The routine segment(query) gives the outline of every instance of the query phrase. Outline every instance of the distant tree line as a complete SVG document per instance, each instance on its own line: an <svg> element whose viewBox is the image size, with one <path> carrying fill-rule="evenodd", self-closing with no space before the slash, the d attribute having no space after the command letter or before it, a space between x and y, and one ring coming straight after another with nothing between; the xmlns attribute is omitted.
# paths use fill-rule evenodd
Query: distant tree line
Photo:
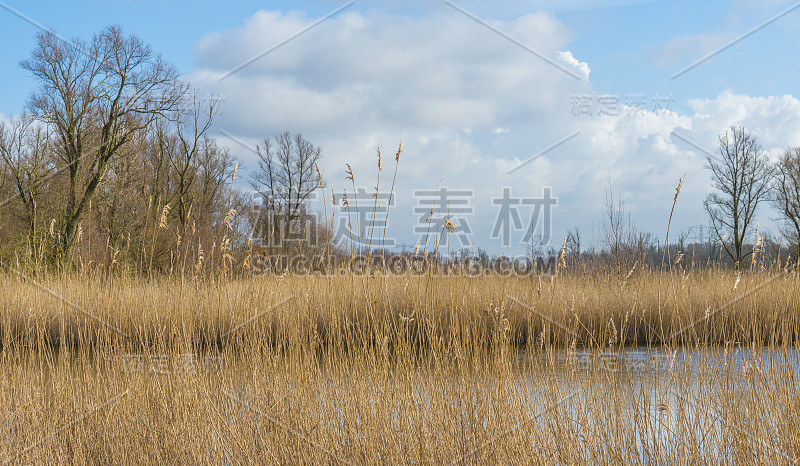
<svg viewBox="0 0 800 466"><path fill-rule="evenodd" d="M256 147L257 161L249 180L259 202L234 187L240 164L208 134L220 105L215 97L200 99L194 87L180 78L176 68L136 37L111 26L90 39L66 41L50 33L39 33L34 51L21 64L36 83L24 113L0 123L0 261L5 266L32 273L50 270L93 270L126 274L244 273L255 267L282 274L298 263L311 270L348 262L347 248L335 243L325 219L318 224L316 213L308 211L308 199L327 185L318 166L323 150L300 135L287 132L265 139ZM528 261L536 267L582 270L604 267L623 277L638 268L700 266L725 263L740 268L800 256L800 148L788 148L775 164L770 162L756 138L737 126L720 135L718 153L706 158L715 189L704 201L714 235L708 242L687 244L685 234L669 245L659 244L654 235L635 226L610 181L605 196L605 220L600 230L602 248L587 249L577 228L569 232L561 247L546 252L551 262ZM442 265L442 270L466 264L483 270L500 269L512 258L492 257L479 249L443 255L436 251L393 253L371 250L367 263L386 267L395 258L405 258L409 263ZM780 214L782 240L755 231L754 218L764 203L771 203Z"/></svg>
<svg viewBox="0 0 800 466"><path fill-rule="evenodd" d="M241 197L230 188L235 166L229 151L206 135L218 107L215 101L200 102L193 86L180 80L175 68L134 36L125 36L118 28L110 27L86 41L76 40L67 42L49 33L40 34L31 56L20 65L33 76L38 87L29 97L26 113L0 125L0 160L4 222L0 225L1 255L8 262L36 269L93 265L108 268L122 267L131 272L174 269L191 265L201 269L204 261L224 262L235 236L225 221Z"/></svg>
<svg viewBox="0 0 800 466"><path fill-rule="evenodd" d="M195 86L181 79L175 67L134 35L125 35L118 27L108 27L88 40L65 40L51 33L39 33L33 52L21 64L37 84L28 101L25 112L0 123L0 207L4 220L0 225L0 259L5 266L29 271L91 269L137 274L219 272L233 274L251 267L254 258L277 253L310 254L301 240L311 235L297 228L307 228L307 201L312 192L325 186L317 164L322 150L298 134L283 133L257 146L259 160L251 182L262 202L254 209L254 197L234 188L239 166L227 149L207 134L219 110L220 98L212 96L199 97ZM327 238L324 226L314 226L314 235Z"/></svg>
<svg viewBox="0 0 800 466"><path fill-rule="evenodd" d="M787 149L775 163L771 163L762 146L742 127L733 126L719 136L717 154L707 154L706 167L710 172L715 192L708 194L703 204L711 222L712 237L704 242L687 244L685 235L681 234L677 242L659 245L654 236L636 227L626 212L623 201L616 196L609 181L605 199L606 218L601 227L602 250L582 251L580 233L577 228L569 233L563 246L574 264L606 264L622 274L638 265L645 267L674 267L679 261L690 262L694 266L729 264L737 269L771 262L776 265L781 258L796 265L800 252L800 147ZM759 231L755 219L760 207L771 202L779 213L781 239L776 239L763 230ZM677 203L683 179L676 188L675 203Z"/></svg>

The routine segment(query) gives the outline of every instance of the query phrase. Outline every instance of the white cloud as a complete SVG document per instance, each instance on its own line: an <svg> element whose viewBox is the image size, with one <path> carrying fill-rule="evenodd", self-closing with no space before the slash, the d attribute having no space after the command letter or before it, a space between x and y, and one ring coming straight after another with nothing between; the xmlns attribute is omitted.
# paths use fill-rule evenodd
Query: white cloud
<svg viewBox="0 0 800 466"><path fill-rule="evenodd" d="M731 124L746 124L768 149L799 143L800 102L790 96L759 98L723 93L713 99L689 101L693 114L625 110L618 116L575 117L571 113L571 96L596 94L588 80L591 68L568 52L569 31L552 15L535 14L490 23L555 61L561 61L587 78L579 81L472 20L452 11L438 16L412 17L375 12L343 14L307 32L220 82L220 76L316 21L299 13L259 12L238 28L208 35L196 48L199 66L190 78L207 91L221 92L225 97L224 109L216 125L251 144L284 130L299 131L324 148L323 170L333 188L344 188L344 163L352 164L359 185L375 188L375 149L380 146L384 154L393 154L401 138L404 143L395 191L398 204L391 212L392 234L404 242L415 243L412 190L443 186L475 189L475 215L468 217L478 246L491 249L501 246L502 241L488 239L497 212L491 201L508 185L516 196L539 196L543 186L551 186L560 203L553 215L556 238L576 224L587 234L602 220L602 200L607 177L611 174L635 221L662 237L678 178L688 174L673 224L679 228L694 225L702 214L702 200L708 190L708 176L704 169L704 154L673 135L674 130L713 152L718 134ZM508 171L578 130L580 134L509 175ZM251 168L253 155L226 141ZM380 185L388 189L385 171Z"/></svg>
<svg viewBox="0 0 800 466"><path fill-rule="evenodd" d="M584 79L588 80L591 71L589 67L588 63L582 62L576 59L570 51L564 51L560 53L560 57L567 63L577 68L584 77Z"/></svg>
<svg viewBox="0 0 800 466"><path fill-rule="evenodd" d="M689 101L689 105L695 112L699 127L708 131L718 128L724 129L733 125L743 126L758 139L765 148L782 148L800 145L800 101L791 95L760 97L753 97L725 92L713 99L697 99Z"/></svg>

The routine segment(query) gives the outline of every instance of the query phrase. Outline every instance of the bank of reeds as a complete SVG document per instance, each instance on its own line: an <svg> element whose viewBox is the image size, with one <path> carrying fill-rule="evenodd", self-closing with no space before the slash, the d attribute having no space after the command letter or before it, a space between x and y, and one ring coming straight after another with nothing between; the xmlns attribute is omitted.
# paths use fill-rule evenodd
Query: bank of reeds
<svg viewBox="0 0 800 466"><path fill-rule="evenodd" d="M608 275L501 277L366 276L310 277L263 277L237 281L165 281L54 279L33 283L12 275L1 276L0 457L13 464L70 463L269 464L488 463L572 464L577 463L698 464L790 463L800 457L800 411L796 361L800 284L795 274L785 272L742 274L718 271L674 275L644 272L621 278ZM625 355L626 345L640 345L673 357L656 370L635 374L609 366L604 354ZM586 366L575 363L581 346L600 363Z"/></svg>
<svg viewBox="0 0 800 466"><path fill-rule="evenodd" d="M678 274L643 272L622 279L606 274L510 276L457 277L393 275L313 277L259 277L238 281L46 279L36 282L9 275L0 276L0 343L5 350L43 345L57 350L109 345L134 351L150 348L202 351L212 349L259 347L277 348L315 341L319 347L348 348L396 343L404 338L417 349L447 346L455 341L470 347L504 342L519 348L548 345L602 347L624 345L718 345L730 342L766 344L790 344L796 341L800 330L800 281L795 273L780 271L753 273L706 271Z"/></svg>

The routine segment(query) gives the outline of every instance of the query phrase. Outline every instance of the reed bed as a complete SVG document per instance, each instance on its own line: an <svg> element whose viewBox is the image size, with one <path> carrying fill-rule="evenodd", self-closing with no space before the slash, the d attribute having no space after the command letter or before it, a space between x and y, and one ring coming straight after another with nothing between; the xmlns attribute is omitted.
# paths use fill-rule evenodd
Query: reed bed
<svg viewBox="0 0 800 466"><path fill-rule="evenodd" d="M13 276L1 276L0 457L10 464L72 463L277 464L457 463L598 464L791 464L800 458L800 408L797 378L797 342L800 284L795 274L782 272L741 274L722 271L691 272L683 275L642 271L623 279L604 274L514 277L478 277L350 275L331 277L261 277L238 281L45 279L35 283ZM670 356L661 369L636 373L614 367L603 355L635 350ZM578 365L576 354L590 355L598 364Z"/></svg>
<svg viewBox="0 0 800 466"><path fill-rule="evenodd" d="M263 277L233 281L193 280L95 280L79 279L28 281L12 276L0 276L0 344L7 349L44 345L59 349L77 349L99 345L131 350L151 348L193 350L260 347L281 348L311 343L334 350L405 342L421 349L449 347L455 341L466 347L483 347L501 343L519 347L553 345L557 347L684 344L716 345L732 342L787 345L796 342L800 328L800 283L796 274L783 272L740 274L717 270L674 276L666 273L644 272L624 280L603 274L514 277L387 276Z"/></svg>

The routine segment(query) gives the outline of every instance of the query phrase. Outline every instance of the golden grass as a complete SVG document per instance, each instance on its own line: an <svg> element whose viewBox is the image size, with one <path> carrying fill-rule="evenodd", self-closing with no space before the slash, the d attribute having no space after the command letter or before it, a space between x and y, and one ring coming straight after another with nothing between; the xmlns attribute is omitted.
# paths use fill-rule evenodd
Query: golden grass
<svg viewBox="0 0 800 466"><path fill-rule="evenodd" d="M0 343L5 349L42 343L60 349L112 344L124 349L151 348L194 350L225 347L270 346L318 340L321 346L346 347L377 344L388 339L391 345L404 338L423 349L456 342L467 347L481 348L503 341L518 347L550 345L600 347L625 345L668 344L714 345L730 342L789 345L797 340L800 323L800 281L795 273L744 273L709 271L674 276L648 271L621 279L602 274L516 277L356 276L259 277L234 281L106 279L68 279L31 282L10 275L0 276L0 310Z"/></svg>
<svg viewBox="0 0 800 466"><path fill-rule="evenodd" d="M711 271L676 275L642 272L622 280L605 275L545 277L267 277L230 281L45 279L36 285L13 276L1 276L0 456L12 463L165 463L198 464L257 463L531 463L535 464L614 463L790 463L800 456L800 418L796 356L800 309L800 283L796 274L745 274ZM583 346L593 356L624 350L627 344L673 353L669 366L635 376L602 363L578 368L573 357ZM686 357L711 357L713 364L692 364L674 356L690 350Z"/></svg>

